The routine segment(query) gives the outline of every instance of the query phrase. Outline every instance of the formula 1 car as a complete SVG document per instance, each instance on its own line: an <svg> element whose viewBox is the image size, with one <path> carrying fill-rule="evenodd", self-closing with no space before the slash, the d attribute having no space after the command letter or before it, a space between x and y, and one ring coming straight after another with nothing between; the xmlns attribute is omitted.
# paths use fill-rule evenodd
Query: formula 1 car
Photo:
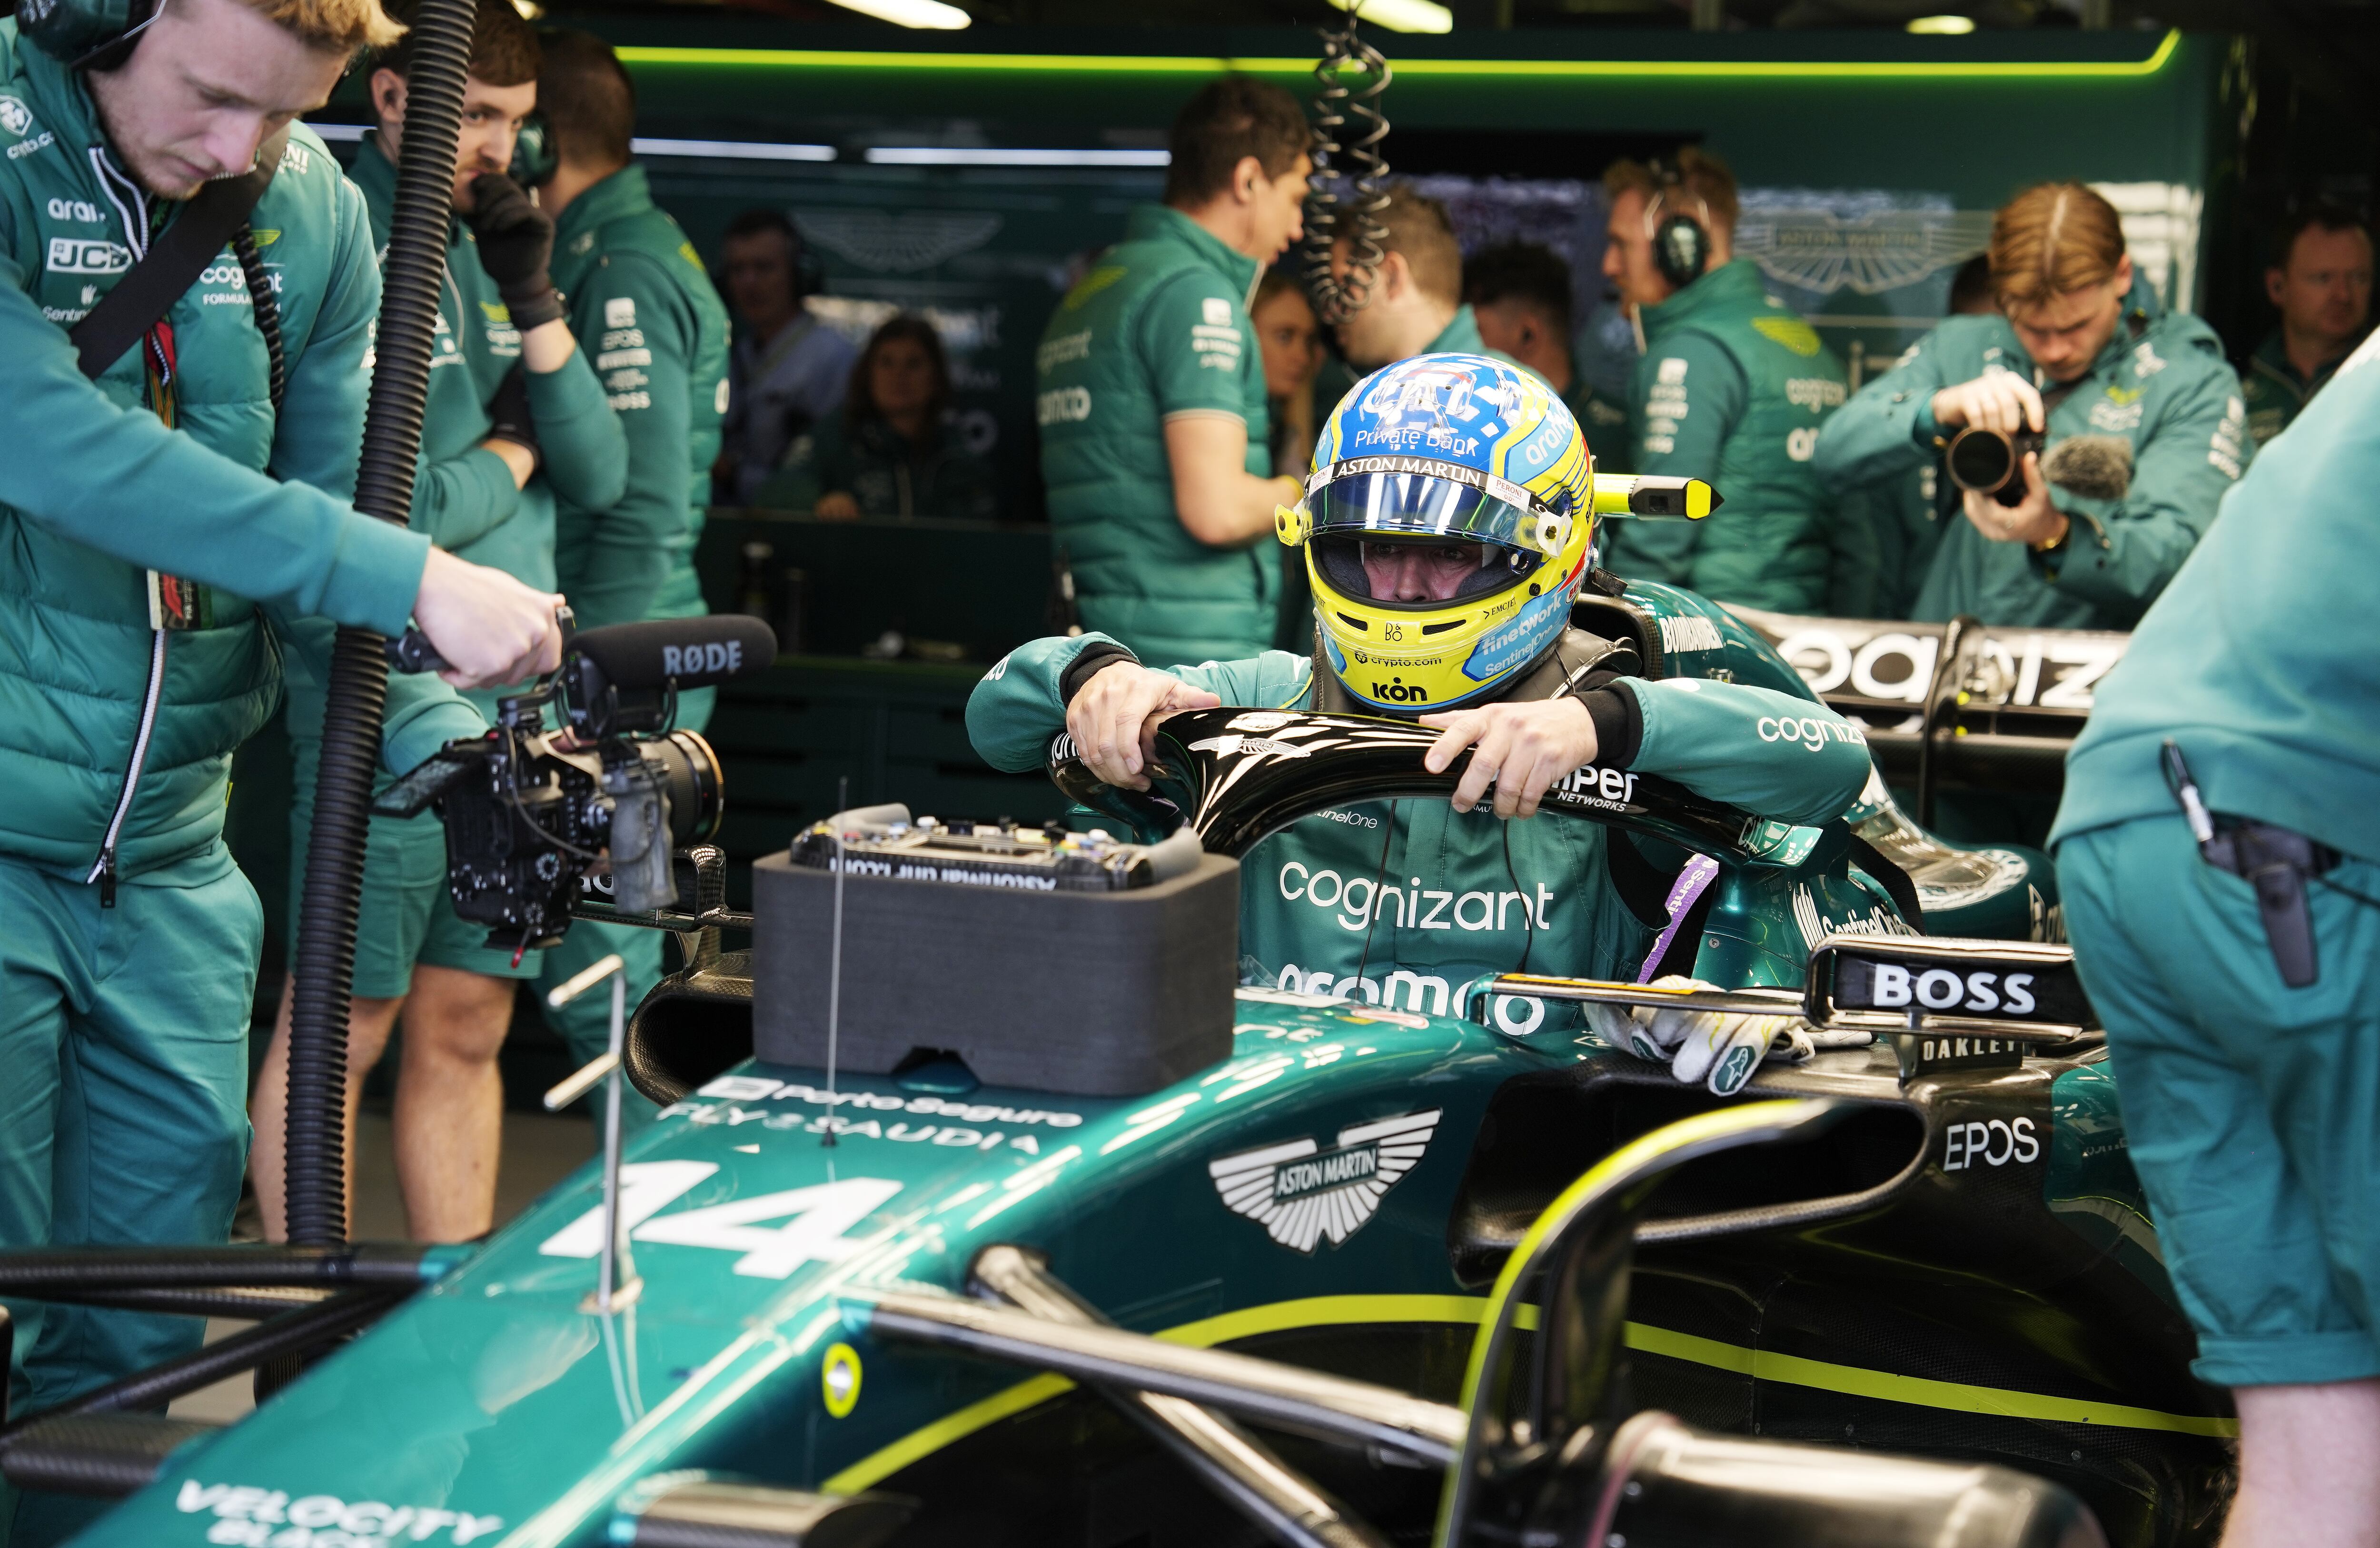
<svg viewBox="0 0 2380 1548"><path fill-rule="evenodd" d="M665 1108L615 1169L594 1163L481 1246L0 1253L0 1295L261 1318L256 1330L7 1429L0 1466L18 1486L127 1496L78 1541L97 1545L833 1544L1517 1543L2187 1544L2212 1541L2229 1491L2228 1409L2187 1372L2194 1342L2162 1272L2098 1039L2054 924L2054 884L2034 857L1952 850L1903 819L1879 778L1848 822L1792 830L1645 776L1621 792L1549 792L1542 820L1596 822L1719 863L1688 941L1698 977L1745 986L1695 1003L1799 1015L1877 1040L1764 1069L1730 1101L1572 1032L1513 1035L1492 1025L1498 994L1646 1004L1676 992L1584 980L1499 977L1455 988L1443 1008L1241 988L1217 1042L1160 1078L1104 1091L1061 1057L1076 988L1100 963L1048 973L982 943L924 934L876 954L922 1005L914 1055L880 1067L755 1058L753 959L719 951L719 925L773 926L723 910L718 852L698 853L692 907L650 919L693 938L689 965L640 1006L625 1050L628 1077ZM1422 771L1428 734L1385 720L1214 710L1167 721L1150 796L1099 786L1059 743L1052 778L1140 840L1186 820L1217 867L1298 816L1345 800L1448 792L1463 770ZM1778 652L1742 621L1686 593L1633 586L1581 623L1639 642L1646 672L1722 673L1815 698ZM238 1424L217 1432L138 1411L261 1360L319 1348L370 1324ZM1184 969L1231 997L1229 939ZM842 953L807 964L838 995L861 990ZM992 1016L993 981L1038 1015ZM984 1075L1038 1068L1030 1087Z"/></svg>

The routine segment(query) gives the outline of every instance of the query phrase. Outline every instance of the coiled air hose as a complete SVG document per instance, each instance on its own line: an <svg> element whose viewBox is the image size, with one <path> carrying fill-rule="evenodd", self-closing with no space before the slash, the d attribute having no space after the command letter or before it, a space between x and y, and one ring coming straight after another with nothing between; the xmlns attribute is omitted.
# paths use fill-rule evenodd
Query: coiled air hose
<svg viewBox="0 0 2380 1548"><path fill-rule="evenodd" d="M1379 149L1390 128L1378 101L1393 79L1388 60L1357 33L1359 4L1350 6L1342 30L1322 32L1323 52L1316 70L1319 89L1313 104L1312 169L1305 212L1305 287L1322 324L1334 325L1367 305L1389 235L1379 217L1389 202L1388 165ZM1333 274L1333 250L1342 238L1348 245L1346 273ZM1335 187L1342 178L1351 184L1343 199Z"/></svg>
<svg viewBox="0 0 2380 1548"><path fill-rule="evenodd" d="M335 634L294 965L285 1135L286 1220L291 1243L334 1246L346 1239L346 1099L348 1018L370 798L378 764L388 675L380 634L344 626ZM451 190L475 12L474 0L423 0L417 14L390 242L382 266L383 297L355 500L358 510L403 525L409 519L451 211Z"/></svg>

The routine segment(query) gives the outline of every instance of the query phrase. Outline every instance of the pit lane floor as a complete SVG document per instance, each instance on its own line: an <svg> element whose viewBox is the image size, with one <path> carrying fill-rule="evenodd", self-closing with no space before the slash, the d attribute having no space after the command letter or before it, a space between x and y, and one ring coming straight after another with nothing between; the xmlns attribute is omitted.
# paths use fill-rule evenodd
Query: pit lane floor
<svg viewBox="0 0 2380 1548"><path fill-rule="evenodd" d="M585 1116L577 1113L556 1115L508 1111L504 1115L504 1139L493 1224L501 1227L592 1154L596 1131ZM366 1110L358 1127L356 1215L351 1233L357 1240L404 1240L405 1220L395 1170L388 1115ZM176 1400L168 1411L176 1417L226 1424L246 1415L253 1407L253 1374L245 1372ZM206 1335L210 1343L254 1324L211 1319ZM240 1225L252 1230L252 1218L244 1208Z"/></svg>

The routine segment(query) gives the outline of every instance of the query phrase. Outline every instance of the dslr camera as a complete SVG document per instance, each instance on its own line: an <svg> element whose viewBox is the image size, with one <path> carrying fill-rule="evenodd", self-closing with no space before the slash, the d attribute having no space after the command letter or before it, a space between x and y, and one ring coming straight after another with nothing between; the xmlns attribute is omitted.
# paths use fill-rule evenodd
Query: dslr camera
<svg viewBox="0 0 2380 1548"><path fill-rule="evenodd" d="M526 692L500 700L498 724L480 738L452 742L391 786L373 805L375 814L403 817L434 807L445 828L450 893L459 917L489 927L491 947L527 951L560 942L589 877L622 914L670 908L678 896L672 854L716 834L722 812L722 781L717 757L699 734L673 727L679 691L720 683L763 669L775 658L775 636L759 619L725 615L607 627L571 636L559 669ZM547 707L556 710L559 728L548 730Z"/></svg>
<svg viewBox="0 0 2380 1548"><path fill-rule="evenodd" d="M2022 504L2027 491L2022 469L2024 456L2044 452L2046 433L2026 429L2015 433L1969 426L1950 437L1945 452L1945 466L1952 481L1960 489L1990 495L2001 505L2012 508Z"/></svg>

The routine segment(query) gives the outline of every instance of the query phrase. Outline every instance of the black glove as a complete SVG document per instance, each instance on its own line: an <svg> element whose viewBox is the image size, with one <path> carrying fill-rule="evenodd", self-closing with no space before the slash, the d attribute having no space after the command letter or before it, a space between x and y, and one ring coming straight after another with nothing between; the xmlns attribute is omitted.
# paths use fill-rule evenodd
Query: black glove
<svg viewBox="0 0 2380 1548"><path fill-rule="evenodd" d="M565 316L562 300L548 276L554 235L553 220L535 205L528 192L504 174L490 173L476 177L471 186L473 208L466 217L474 233L480 265L495 283L516 326L524 332Z"/></svg>
<svg viewBox="0 0 2380 1548"><path fill-rule="evenodd" d="M526 384L526 366L516 363L503 379L487 409L493 422L488 437L515 443L530 453L534 469L544 466Z"/></svg>

